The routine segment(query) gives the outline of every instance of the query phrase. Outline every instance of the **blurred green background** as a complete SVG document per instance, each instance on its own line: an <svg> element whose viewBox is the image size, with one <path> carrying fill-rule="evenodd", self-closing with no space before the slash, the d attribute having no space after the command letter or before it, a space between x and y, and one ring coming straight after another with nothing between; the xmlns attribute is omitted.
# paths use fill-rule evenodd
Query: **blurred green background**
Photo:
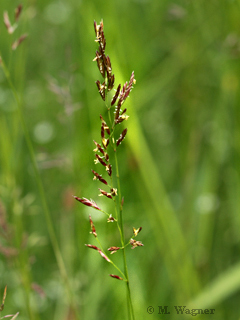
<svg viewBox="0 0 240 320"><path fill-rule="evenodd" d="M2 69L0 70L0 286L2 295L6 283L9 287L3 315L20 312L19 319L52 319L56 320L79 319L126 319L125 283L109 278L108 273L115 273L114 269L94 251L84 247L85 243L96 244L90 232L88 213L92 214L99 237L105 246L116 245L117 234L112 223L107 225L105 216L74 202L72 195L93 199L110 210L109 201L97 197L99 184L92 181L94 165L93 139L100 141L100 113L104 114L104 107L94 82L100 78L96 63L92 62L97 48L93 26L94 19L99 23L103 18L107 43L106 52L110 56L117 83L127 81L134 69L137 82L126 104L130 118L127 123L128 133L119 153L120 172L124 199L124 216L126 237L131 237L132 227L143 227L137 239L143 241L144 247L126 251L136 319L188 319L187 315L177 315L174 306L184 306L191 308L215 309L215 315L196 316L200 319L239 319L240 277L240 109L239 79L240 71L240 1L221 1L117 0L54 0L24 0L22 14L15 32L9 36L1 17L0 28L0 50L22 104L22 111L37 162L54 230L67 273L67 286L54 253L52 232L41 198L41 194L22 124L18 105ZM18 1L0 0L0 18L7 10L12 23ZM10 50L12 43L25 32L29 35L15 51ZM168 306L169 314L160 314L158 306ZM152 314L147 313L148 305L155 309ZM78 309L78 319L74 315L74 306ZM113 260L122 265L116 254Z"/></svg>

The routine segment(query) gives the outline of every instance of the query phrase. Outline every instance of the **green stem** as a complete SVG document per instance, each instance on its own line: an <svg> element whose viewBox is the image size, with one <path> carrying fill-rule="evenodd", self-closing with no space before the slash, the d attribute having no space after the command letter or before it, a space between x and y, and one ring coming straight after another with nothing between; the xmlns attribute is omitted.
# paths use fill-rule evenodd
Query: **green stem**
<svg viewBox="0 0 240 320"><path fill-rule="evenodd" d="M76 315L78 317L77 309L73 300L73 293L72 293L65 266L58 243L56 235L54 229L47 202L45 192L42 181L37 164L35 156L34 149L32 144L27 126L23 115L22 104L19 97L14 85L11 79L9 71L4 61L0 51L0 64L4 72L6 78L16 101L18 109L18 112L23 131L29 152L37 185L39 192L47 225L49 235L50 239L55 255L60 273L63 280L71 302Z"/></svg>
<svg viewBox="0 0 240 320"><path fill-rule="evenodd" d="M119 206L119 211L120 227L121 233L120 231L121 238L121 242L123 249L122 248L123 256L124 270L126 279L127 291L128 310L129 318L130 319L135 320L133 306L132 302L130 286L129 282L129 278L127 265L125 247L124 237L123 218L122 202L121 193L121 189L120 182L119 169L117 156L117 152L115 150L115 157L116 173L118 186Z"/></svg>
<svg viewBox="0 0 240 320"><path fill-rule="evenodd" d="M117 204L115 200L115 207L117 222L118 227L120 235L123 257L124 271L126 280L127 292L128 316L129 320L133 320L135 319L131 295L131 291L130 288L128 271L126 258L125 245L124 229L123 224L123 218L122 201L121 190L120 179L118 161L116 148L117 150L116 142L114 138L114 132L115 126L111 116L111 106L109 107L107 106L108 110L108 114L110 125L112 129L111 135L110 138L111 139L110 143L114 151L116 175L117 179L118 191L119 207L117 210ZM106 93L106 102L107 100L107 91ZM111 178L111 183L112 181L112 176Z"/></svg>
<svg viewBox="0 0 240 320"><path fill-rule="evenodd" d="M117 266L109 257L109 255L108 257L106 253L105 253L100 241L97 236L96 239L99 244L101 251L107 256L110 261L110 262L115 268L120 274L121 272L121 274L125 281L127 281L125 275Z"/></svg>

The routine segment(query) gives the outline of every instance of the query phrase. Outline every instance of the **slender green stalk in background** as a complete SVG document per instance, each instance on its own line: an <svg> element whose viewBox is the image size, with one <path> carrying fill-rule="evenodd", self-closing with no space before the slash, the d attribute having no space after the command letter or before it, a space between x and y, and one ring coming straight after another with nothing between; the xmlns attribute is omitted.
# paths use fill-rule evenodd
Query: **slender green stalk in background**
<svg viewBox="0 0 240 320"><path fill-rule="evenodd" d="M45 217L50 239L57 262L59 270L65 286L67 294L69 298L72 307L77 317L78 317L77 313L78 314L68 277L63 258L59 247L58 242L53 225L47 202L44 188L41 177L36 160L34 150L29 133L24 117L23 113L22 102L13 83L11 78L10 73L4 61L0 51L0 60L1 58L0 64L4 72L4 73L17 104L17 108L22 128L29 152L30 157L32 164L35 177Z"/></svg>

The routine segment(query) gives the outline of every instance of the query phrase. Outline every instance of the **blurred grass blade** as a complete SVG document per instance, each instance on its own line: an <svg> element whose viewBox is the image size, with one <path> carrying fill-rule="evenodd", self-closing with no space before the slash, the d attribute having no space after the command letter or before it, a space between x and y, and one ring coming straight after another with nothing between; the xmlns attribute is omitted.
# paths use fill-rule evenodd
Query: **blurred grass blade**
<svg viewBox="0 0 240 320"><path fill-rule="evenodd" d="M204 309L206 308L213 307L232 295L240 289L240 263L239 263L232 267L218 276L218 278L212 281L199 295L188 304L188 306L190 309L195 307Z"/></svg>
<svg viewBox="0 0 240 320"><path fill-rule="evenodd" d="M131 119L129 123L129 135L127 141L129 144L140 172L140 176L133 175L136 179L136 189L140 188L139 192L143 194L145 199L149 199L147 211L149 218L152 223L153 232L155 236L155 240L161 252L166 264L172 283L175 287L177 296L188 299L199 290L199 284L198 277L195 270L189 253L187 244L181 226L169 200L162 183L160 174L158 171L155 161L152 156L139 123L138 116L133 100L128 100L128 108ZM117 66L115 66L116 73L120 76L122 70L117 70ZM141 179L144 183L139 183Z"/></svg>

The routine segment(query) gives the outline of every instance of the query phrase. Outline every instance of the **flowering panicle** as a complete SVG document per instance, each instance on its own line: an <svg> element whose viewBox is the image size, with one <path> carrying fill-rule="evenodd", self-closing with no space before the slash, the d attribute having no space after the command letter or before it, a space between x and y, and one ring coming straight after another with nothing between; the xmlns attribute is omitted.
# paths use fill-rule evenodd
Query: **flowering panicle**
<svg viewBox="0 0 240 320"><path fill-rule="evenodd" d="M93 179L99 181L104 184L104 188L99 188L100 193L99 196L103 196L111 200L115 207L115 216L107 213L99 208L97 204L93 200L89 200L85 198L73 197L78 201L85 205L105 213L108 215L107 222L115 222L120 232L121 241L121 245L115 246L110 246L106 251L112 255L120 250L124 250L128 245L133 249L140 246L143 246L142 242L134 239L142 229L142 227L137 229L133 228L133 234L129 241L125 242L122 222L122 214L124 199L121 195L121 192L114 186L116 176L117 181L119 178L117 160L112 166L109 148L116 153L117 149L125 138L127 134L127 128L120 130L121 134L116 137L115 129L117 125L128 119L126 108L121 109L129 95L135 83L134 72L132 72L129 82L125 82L125 85L118 84L116 90L113 94L111 101L108 103L107 95L114 87L115 77L112 71L112 66L109 56L105 54L106 45L106 41L103 29L103 21L98 25L94 20L94 28L96 35L96 41L98 46L94 60L103 79L96 82L99 93L107 108L108 116L108 120L100 114L100 119L101 123L100 130L100 142L94 140L94 149L95 157L94 162L96 165L100 164L107 172L107 176L104 177L96 171L92 170L94 177ZM110 262L121 274L121 276L110 273L110 277L128 282L128 275L123 273L113 262L104 251L103 249L91 244L86 244L86 246L95 250L108 262ZM89 217L91 232L98 242L100 244L94 224L91 215ZM126 267L126 261L124 263Z"/></svg>

